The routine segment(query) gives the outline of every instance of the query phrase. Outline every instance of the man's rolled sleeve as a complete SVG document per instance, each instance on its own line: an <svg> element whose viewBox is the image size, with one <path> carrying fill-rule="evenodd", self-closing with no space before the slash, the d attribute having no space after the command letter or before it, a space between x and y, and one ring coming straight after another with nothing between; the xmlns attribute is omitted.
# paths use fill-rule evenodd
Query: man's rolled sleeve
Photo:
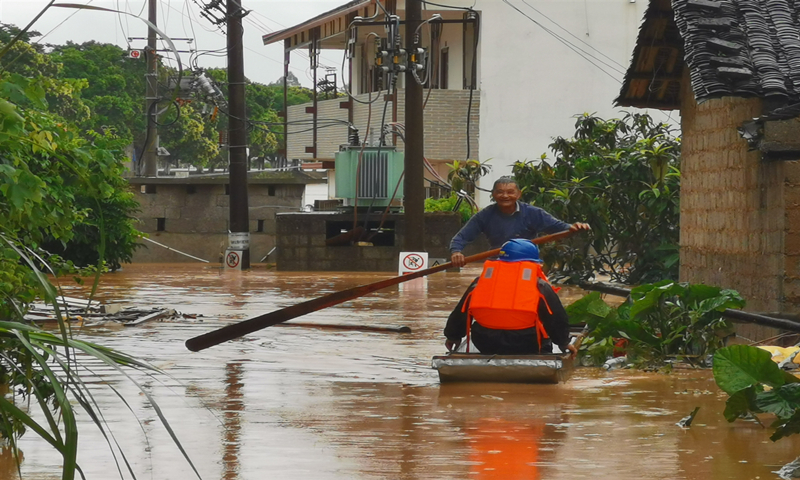
<svg viewBox="0 0 800 480"><path fill-rule="evenodd" d="M451 254L457 252L461 252L467 245L475 240L482 231L480 221L477 215L474 215L467 223L451 240L450 249Z"/></svg>

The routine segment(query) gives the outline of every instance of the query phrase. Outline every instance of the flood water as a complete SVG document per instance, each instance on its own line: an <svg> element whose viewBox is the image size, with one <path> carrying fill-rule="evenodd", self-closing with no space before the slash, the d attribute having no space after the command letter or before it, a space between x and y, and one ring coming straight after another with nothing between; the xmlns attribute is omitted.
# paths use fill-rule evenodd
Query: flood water
<svg viewBox="0 0 800 480"><path fill-rule="evenodd" d="M246 273L224 273L204 265L139 265L103 277L97 297L101 302L135 306L163 306L202 317L145 323L130 327L108 324L82 327L76 335L145 359L166 373L151 377L136 373L131 376L153 395L203 479L485 479L778 479L772 472L800 455L800 438L790 437L773 444L767 430L751 420L728 424L722 416L726 395L718 390L709 371L679 370L670 375L578 368L567 383L559 385L440 385L429 359L444 352L442 330L447 314L478 271L475 267L431 276L424 285L395 287L300 318L303 322L411 327L411 334L272 327L195 354L185 349L184 340L224 325L342 289L387 278L392 274L273 272L260 267ZM95 363L84 375L117 443L138 478L164 480L197 479L160 422L154 409L128 378ZM110 446L85 414L81 420L79 464L89 480L120 478ZM21 441L23 479L59 479L61 458L30 431ZM8 455L0 458L0 478L17 479ZM701 407L692 427L684 430L675 424L697 406ZM88 296L88 287L68 286L67 296ZM564 290L565 304L582 294ZM112 386L128 401L126 406L108 386ZM124 478L132 478L118 455Z"/></svg>

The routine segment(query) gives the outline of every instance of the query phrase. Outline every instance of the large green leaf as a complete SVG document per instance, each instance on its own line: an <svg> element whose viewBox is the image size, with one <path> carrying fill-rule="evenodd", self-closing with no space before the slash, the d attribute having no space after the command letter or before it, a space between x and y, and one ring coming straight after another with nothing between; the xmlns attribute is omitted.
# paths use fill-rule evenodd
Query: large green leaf
<svg viewBox="0 0 800 480"><path fill-rule="evenodd" d="M754 385L761 383L777 388L785 384L787 380L785 373L771 359L770 353L759 348L743 345L733 345L718 350L713 357L713 375L719 387L730 395Z"/></svg>
<svg viewBox="0 0 800 480"><path fill-rule="evenodd" d="M800 383L792 383L781 386L783 387L759 393L756 397L756 404L762 411L773 413L780 418L787 419L793 416L796 412L800 411Z"/></svg>
<svg viewBox="0 0 800 480"><path fill-rule="evenodd" d="M728 422L732 422L751 411L756 411L758 414L758 410L754 410L755 404L755 396L754 387L749 387L735 393L728 398L724 412L724 416Z"/></svg>
<svg viewBox="0 0 800 480"><path fill-rule="evenodd" d="M771 426L778 427L770 438L772 441L776 441L782 438L794 434L800 434L800 410L798 410L792 417L787 420L777 422Z"/></svg>

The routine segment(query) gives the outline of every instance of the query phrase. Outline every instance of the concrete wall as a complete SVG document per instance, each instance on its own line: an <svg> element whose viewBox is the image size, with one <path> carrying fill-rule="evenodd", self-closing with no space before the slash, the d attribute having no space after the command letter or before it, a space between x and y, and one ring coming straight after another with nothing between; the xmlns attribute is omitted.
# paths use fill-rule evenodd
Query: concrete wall
<svg viewBox="0 0 800 480"><path fill-rule="evenodd" d="M187 184L157 184L155 193L145 193L137 186L135 190L135 196L141 207L137 228L155 241L191 255L213 262L219 262L220 254L227 247L227 239L230 196L225 195L225 184L194 184L195 193L188 193ZM250 212L251 250L251 260L254 264L269 252L275 244L276 223L275 216L278 211L298 211L301 207L304 185L280 185L250 184L248 188ZM197 262L190 258L144 240L140 241L146 248L137 249L132 262L145 263ZM158 218L164 218L164 231L158 231ZM263 231L258 232L259 220L263 220Z"/></svg>
<svg viewBox="0 0 800 480"><path fill-rule="evenodd" d="M697 105L689 89L684 94L682 112L683 141L682 151L681 222L681 280L735 289L748 301L747 310L761 312L796 312L800 305L800 274L798 262L800 255L800 167L797 161L763 161L759 151L748 151L748 146L736 130L743 121L760 116L762 107L760 99L722 98ZM764 338L775 333L771 328L741 325L738 333L748 338Z"/></svg>
<svg viewBox="0 0 800 480"><path fill-rule="evenodd" d="M469 90L432 90L424 112L425 156L432 161L447 161L466 159L466 116L469 104ZM324 119L348 120L348 110L340 108L340 104L348 99L345 98L326 100L318 102L319 114L319 125L325 127L318 129L318 158L333 159L341 144L347 144L347 126L343 124L332 125ZM383 116L384 101L382 97L371 105L371 113L368 105L355 102L354 117L353 121L363 141L369 123L371 132L366 139L372 144L377 144ZM313 145L313 133L309 131L288 136L287 158L312 159L313 155L305 152L305 147ZM480 92L473 92L472 106L470 113L470 142L471 158L476 158L478 153L478 136L480 117ZM396 113L392 101L387 103L385 123L392 123L395 114L398 123L404 123L405 90L398 89L398 107ZM288 121L304 120L309 122L313 119L313 115L304 111L313 104L302 104L288 107ZM311 129L310 123L291 126L289 132ZM405 150L402 139L397 137L397 150ZM355 97L362 101L368 101L368 95L364 94ZM391 136L387 140L390 144L393 140Z"/></svg>
<svg viewBox="0 0 800 480"><path fill-rule="evenodd" d="M326 246L326 239L331 235L327 228L329 222L344 222L351 225L354 219L352 214L294 213L292 214L278 214L277 219L277 229L278 247L276 254L277 268L282 271L377 271L396 272L398 268L398 257L403 245L406 232L403 216L398 214L387 215L386 222L393 222L395 229L394 241L392 245L380 246ZM449 242L461 227L459 217L452 213L425 214L425 246L430 258L449 258ZM485 250L485 241L474 243L465 253L470 254Z"/></svg>

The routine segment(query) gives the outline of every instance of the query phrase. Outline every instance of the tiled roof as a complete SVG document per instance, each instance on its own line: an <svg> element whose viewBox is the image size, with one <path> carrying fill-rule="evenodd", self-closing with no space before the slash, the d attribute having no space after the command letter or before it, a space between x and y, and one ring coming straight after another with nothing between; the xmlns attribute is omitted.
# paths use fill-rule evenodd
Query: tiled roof
<svg viewBox="0 0 800 480"><path fill-rule="evenodd" d="M667 33L677 28L684 52L684 63L688 65L691 84L697 102L725 96L748 97L759 97L772 100L773 105L789 104L800 100L800 22L798 15L800 0L673 0L671 6L675 16L660 33L650 16L665 13L665 0L653 0L645 15L634 55L634 60L629 69L617 104L624 106L667 108L679 108L679 98L666 95L661 103L649 93L663 75L658 63L641 65L636 61L649 46L648 42L660 40L670 43ZM632 79L644 77L648 74L652 75L647 88L635 87Z"/></svg>
<svg viewBox="0 0 800 480"><path fill-rule="evenodd" d="M679 108L681 85L684 65L683 58L683 42L674 21L671 0L651 0L640 28L630 67L626 74L620 94L615 103L623 107L656 108L671 110Z"/></svg>

